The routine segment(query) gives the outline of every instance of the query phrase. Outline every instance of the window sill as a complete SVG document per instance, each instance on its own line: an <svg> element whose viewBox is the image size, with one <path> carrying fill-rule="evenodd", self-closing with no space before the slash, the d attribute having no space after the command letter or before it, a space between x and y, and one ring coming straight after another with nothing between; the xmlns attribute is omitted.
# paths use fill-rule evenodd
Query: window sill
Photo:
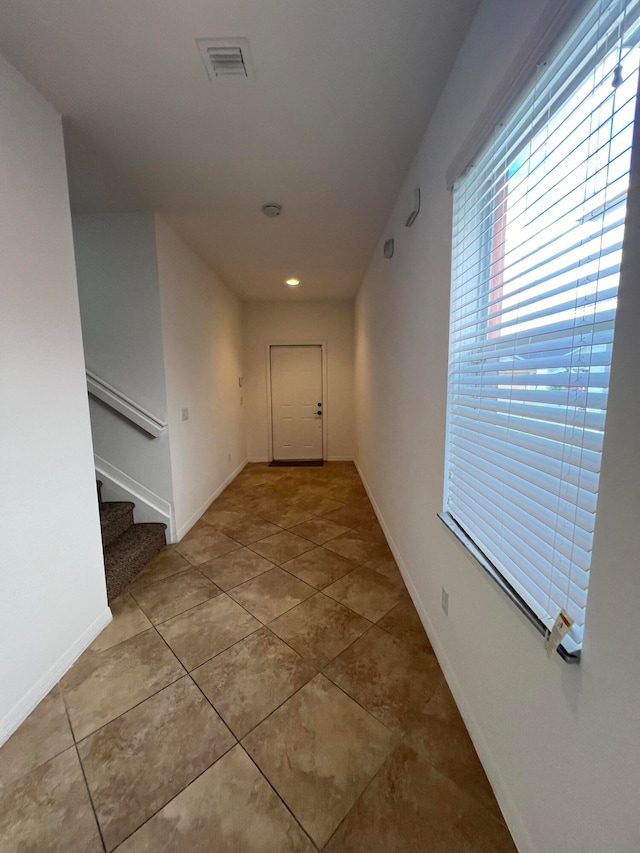
<svg viewBox="0 0 640 853"><path fill-rule="evenodd" d="M439 518L494 581L543 637L547 636L547 628L544 623L507 581L495 566L484 554L448 512L438 513ZM570 652L561 645L556 650L565 663L576 664L580 662L580 651Z"/></svg>

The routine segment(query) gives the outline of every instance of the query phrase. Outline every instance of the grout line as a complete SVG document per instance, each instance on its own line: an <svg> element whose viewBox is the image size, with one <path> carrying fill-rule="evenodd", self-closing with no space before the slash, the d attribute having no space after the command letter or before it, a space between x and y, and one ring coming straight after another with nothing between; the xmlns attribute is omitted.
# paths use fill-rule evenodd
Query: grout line
<svg viewBox="0 0 640 853"><path fill-rule="evenodd" d="M249 759L269 786L269 787L284 806L287 811L292 817L295 822L300 828L303 833L309 840L315 850L321 850L313 840L304 827L283 798L251 755L241 742L239 742L239 746L245 753Z"/></svg>
<svg viewBox="0 0 640 853"><path fill-rule="evenodd" d="M158 622L153 622L152 620L139 603L138 605L148 619L151 623L153 627L164 625L176 618L183 616L193 610L210 601L214 600L225 592L212 581L210 582L218 589L216 595L210 596L195 604L191 605L180 611Z"/></svg>
<svg viewBox="0 0 640 853"><path fill-rule="evenodd" d="M193 678L188 670L185 674L178 679L166 687L168 687L185 677L189 678L191 682L220 719L223 725L231 736L234 742L226 749L210 764L194 777L182 788L150 815L141 823L128 835L119 842L114 852L128 839L160 812L167 805L182 793L201 776L205 773L212 767L232 749L239 744L238 739L221 716ZM175 654L161 634L156 631L167 647L175 657ZM156 693L151 695L158 695ZM142 702L137 704L143 704Z"/></svg>
<svg viewBox="0 0 640 853"><path fill-rule="evenodd" d="M180 659L175 651L173 650L168 642L162 634L158 630L157 632L163 641L185 670L186 674L190 676L192 672L212 660L219 655L236 645L240 642L258 631L264 625L255 617L251 617L259 621L259 627L254 629L244 636L233 642L229 645L214 654L210 657L195 666L190 671ZM237 604L240 604L229 596L227 596L231 601ZM240 605L250 616L253 616L247 610ZM218 598L221 596L216 596L213 598ZM157 630L156 626L153 627ZM223 593L221 594L225 595L227 594Z"/></svg>
<svg viewBox="0 0 640 853"><path fill-rule="evenodd" d="M60 686L63 702L75 744L81 743L108 725L115 720L142 704L148 699L156 695L188 674L188 672L173 650L168 647L172 655L183 671L178 677L174 678L166 684L151 693L146 697L125 710L82 737L78 739L74 730L68 710L64 690ZM166 645L164 639L156 629L155 625L152 624L143 631L137 633L106 649L95 653L99 655L111 651L124 643L152 630L161 638Z"/></svg>
<svg viewBox="0 0 640 853"><path fill-rule="evenodd" d="M325 844L322 849L323 850L328 846L364 796L366 792L371 786L376 778L380 775L389 760L398 748L398 744L396 744L383 761L378 769L369 780L360 794L356 798L352 805L347 812L339 822L335 829Z"/></svg>
<svg viewBox="0 0 640 853"><path fill-rule="evenodd" d="M141 700L112 718L77 740L74 733L74 740L76 744L80 744L97 733L105 728L113 722L143 704L149 699L157 695L164 690L173 685L189 673L185 671L177 677L153 692ZM184 665L176 658L181 667Z"/></svg>
<svg viewBox="0 0 640 853"><path fill-rule="evenodd" d="M284 699L258 722L253 726L239 738L232 732L236 738L237 742L241 744L244 739L245 739L284 705L312 681L315 677L322 673L314 665L310 664L315 671L313 675ZM218 715L222 717L221 713L216 707L212 700L207 699ZM303 658L296 652L301 659L306 663L311 663ZM264 626L265 630L270 630ZM278 640L277 635L273 634Z"/></svg>
<svg viewBox="0 0 640 853"><path fill-rule="evenodd" d="M177 577L188 572L193 571L196 567L190 564L187 565L187 566L172 574L156 580L151 581L139 590L138 594L147 590L163 582ZM150 618L136 597L136 591L130 587L117 597L118 599L123 595L129 594L147 617ZM135 585L135 579L131 582L131 586Z"/></svg>
<svg viewBox="0 0 640 853"><path fill-rule="evenodd" d="M122 844L130 838L167 806L171 803L196 781L216 764L235 747L239 745L237 739L230 747L223 752L209 765L202 771L192 778L193 779L178 792L149 816L141 823L128 835L120 841L111 853L116 853Z"/></svg>
<svg viewBox="0 0 640 853"><path fill-rule="evenodd" d="M87 793L103 850L106 851L106 845L91 792L86 775L83 763L79 752L78 743L75 739L75 735L73 735L73 729L66 704L64 704L65 712L67 716L68 724L74 739L73 747L76 753L76 755L81 771Z"/></svg>
<svg viewBox="0 0 640 853"><path fill-rule="evenodd" d="M194 678L191 673L192 672L199 667L195 667L194 670L185 672L187 676L195 686L199 692L215 712L231 735L236 743L239 743L238 739L225 720L215 707L211 701L206 695L200 686ZM173 654L175 654L163 636L159 635ZM217 759L212 763L216 763ZM225 753L230 750L226 750L225 752ZM237 641L241 643L241 640ZM250 634L246 636L251 636Z"/></svg>
<svg viewBox="0 0 640 853"><path fill-rule="evenodd" d="M176 794L155 812L151 815L137 827L131 835L138 831L139 829L160 811L170 802L178 796L198 778L207 771L232 749L238 744L248 756L260 774L265 780L269 786L275 793L278 798L283 804L287 810L292 816L296 823L301 829L305 836L309 838L315 849L320 849L310 837L300 822L293 813L289 807L271 783L266 775L257 764L245 748L241 740L238 739L235 734L230 728L211 700L206 695L200 686L195 680L192 674L195 670L232 648L239 643L244 641L255 635L260 630L265 629L273 636L283 643L289 648L302 660L315 670L315 673L302 685L296 690L288 696L275 708L265 717L261 720L251 729L242 736L242 741L246 738L258 727L274 714L285 704L309 684L312 680L320 675L325 678L334 686L342 692L346 696L353 701L379 724L396 736L399 734L390 730L386 725L382 723L356 699L326 674L324 670L356 642L366 635L376 623L371 622L371 620L365 620L370 623L363 633L354 639L337 655L323 667L318 668L317 665L310 661L302 655L285 640L277 635L269 626L270 623L263 622L259 619L240 602L236 601L230 593L234 589L243 584L236 585L236 587L232 587L228 590L223 590L213 581L199 568L201 564L194 565L187 558L183 558L187 561L188 566L179 571L159 580L165 580L171 577L174 577L187 571L192 568L196 570L204 577L216 586L220 591L213 599L207 599L180 612L157 624L153 623L145 631L153 629L163 642L177 661L183 671L180 676L152 693L140 702L130 708L110 721L84 737L81 741L77 741L70 720L68 710L65 703L65 710L74 741L74 744L82 770L94 814L98 827L104 848L106 849L95 810L84 771L81 760L79 755L78 744L94 734L102 728L103 728L114 720L146 701L186 676L188 677L221 720L226 729L229 731L234 741L233 745L226 750L213 762L199 774L192 779L181 791ZM239 606L249 615L260 623L258 628L221 650L211 657L199 664L190 671L186 667L180 660L167 641L158 630L158 626L164 624L171 619L183 615L198 606L218 597L221 595L227 595L228 598ZM327 845L351 812L352 808L357 804L365 792L369 787L373 781L378 775L388 759L388 755L379 768L369 781L363 790L358 796L346 816L340 822L326 843ZM291 611L317 595L323 595L330 601L336 601L327 595L323 592L326 587L322 589L318 589L311 584L306 584L314 590L313 593L305 599L295 604L277 616L276 619ZM354 563L353 567L340 578L336 580L340 580L362 566L366 561L350 561ZM293 578L304 583L306 582L299 578L291 572L284 568L282 563L278 564L273 564L273 568L280 568ZM360 618L366 618L357 613L341 602L337 601L335 602L340 606L345 608ZM406 645L409 645L405 641L397 637L389 631L381 628L386 633ZM249 543L247 546L242 543L237 543L239 547L247 548L255 553L259 553L250 548L254 543ZM307 537L300 537L306 539L312 544L314 548L323 547L326 543L319 544L307 539ZM134 601L144 614L147 615L133 594L130 593ZM344 507L349 505L349 501L339 501L334 498L329 498L335 502L342 503ZM117 643L103 651L108 651L117 647L121 643ZM319 513L313 513L313 511L309 510L312 514L321 519L323 514ZM265 493L265 498L268 490L267 484L263 484L263 488ZM260 577L260 574L256 578L252 578L242 583L248 583ZM387 612L388 613L397 605L396 601ZM242 509L242 503L235 502L235 505ZM224 533L224 530L216 528L211 528L220 532ZM349 532L357 528L359 525L354 528L349 528ZM293 500L290 505L295 506L295 500ZM282 530L289 532L289 528L283 528ZM151 586L160 581L155 581L148 586ZM132 636L139 636L143 631ZM388 614L384 613L380 618L382 618ZM325 497L327 496L318 494L319 497ZM267 569L264 574L273 569ZM125 839L118 843L122 845ZM327 548L328 553L333 553ZM259 555L270 562L272 561ZM289 562L289 559L282 562ZM338 534L342 536L347 534ZM276 620L270 620L271 623ZM334 539L339 537L331 537ZM258 542L263 540L255 540ZM223 557L228 555L220 555ZM330 509L330 512L335 511ZM332 541L327 539L327 542ZM64 701L64 694L62 694L63 698ZM394 748L397 748L397 743ZM133 638L129 637L127 640ZM125 640L120 642L127 642ZM392 750L389 755L394 751ZM292 559L298 559L296 557ZM330 584L326 586L332 586ZM263 520L268 521L268 519ZM237 540L232 540L236 542Z"/></svg>

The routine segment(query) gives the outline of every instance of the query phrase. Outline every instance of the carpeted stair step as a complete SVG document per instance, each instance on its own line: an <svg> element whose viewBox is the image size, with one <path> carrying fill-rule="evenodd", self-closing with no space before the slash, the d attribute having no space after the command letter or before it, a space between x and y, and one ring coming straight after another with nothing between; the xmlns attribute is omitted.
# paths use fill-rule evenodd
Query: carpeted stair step
<svg viewBox="0 0 640 853"><path fill-rule="evenodd" d="M131 581L166 544L166 539L165 535L166 525L159 523L144 523L132 525L123 533L104 549L107 590L108 601L110 602L123 592Z"/></svg>
<svg viewBox="0 0 640 853"><path fill-rule="evenodd" d="M130 502L108 502L101 503L99 508L101 525L103 548L107 546L134 524L134 519L133 515L134 503Z"/></svg>

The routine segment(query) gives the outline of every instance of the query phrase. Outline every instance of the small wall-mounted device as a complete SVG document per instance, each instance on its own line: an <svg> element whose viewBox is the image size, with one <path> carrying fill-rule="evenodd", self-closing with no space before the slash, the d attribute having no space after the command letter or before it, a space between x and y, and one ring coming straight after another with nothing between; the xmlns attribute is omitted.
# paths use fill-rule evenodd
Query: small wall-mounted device
<svg viewBox="0 0 640 853"><path fill-rule="evenodd" d="M413 208L411 212L407 218L405 222L405 227L411 227L417 216L420 210L420 202L421 196L419 187L414 189L413 199L414 203Z"/></svg>
<svg viewBox="0 0 640 853"><path fill-rule="evenodd" d="M444 614L448 616L449 606L449 595L447 590L442 586L441 595L441 607L444 613Z"/></svg>
<svg viewBox="0 0 640 853"><path fill-rule="evenodd" d="M383 253L385 259L391 259L394 254L394 242L393 238L389 238L391 239L386 240L384 244Z"/></svg>

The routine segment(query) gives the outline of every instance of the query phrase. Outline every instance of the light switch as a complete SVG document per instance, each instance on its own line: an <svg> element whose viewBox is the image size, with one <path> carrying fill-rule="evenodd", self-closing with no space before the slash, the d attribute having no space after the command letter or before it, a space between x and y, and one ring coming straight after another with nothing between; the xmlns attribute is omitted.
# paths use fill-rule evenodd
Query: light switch
<svg viewBox="0 0 640 853"><path fill-rule="evenodd" d="M187 421L189 418L189 409L187 408L182 408L182 421Z"/></svg>

